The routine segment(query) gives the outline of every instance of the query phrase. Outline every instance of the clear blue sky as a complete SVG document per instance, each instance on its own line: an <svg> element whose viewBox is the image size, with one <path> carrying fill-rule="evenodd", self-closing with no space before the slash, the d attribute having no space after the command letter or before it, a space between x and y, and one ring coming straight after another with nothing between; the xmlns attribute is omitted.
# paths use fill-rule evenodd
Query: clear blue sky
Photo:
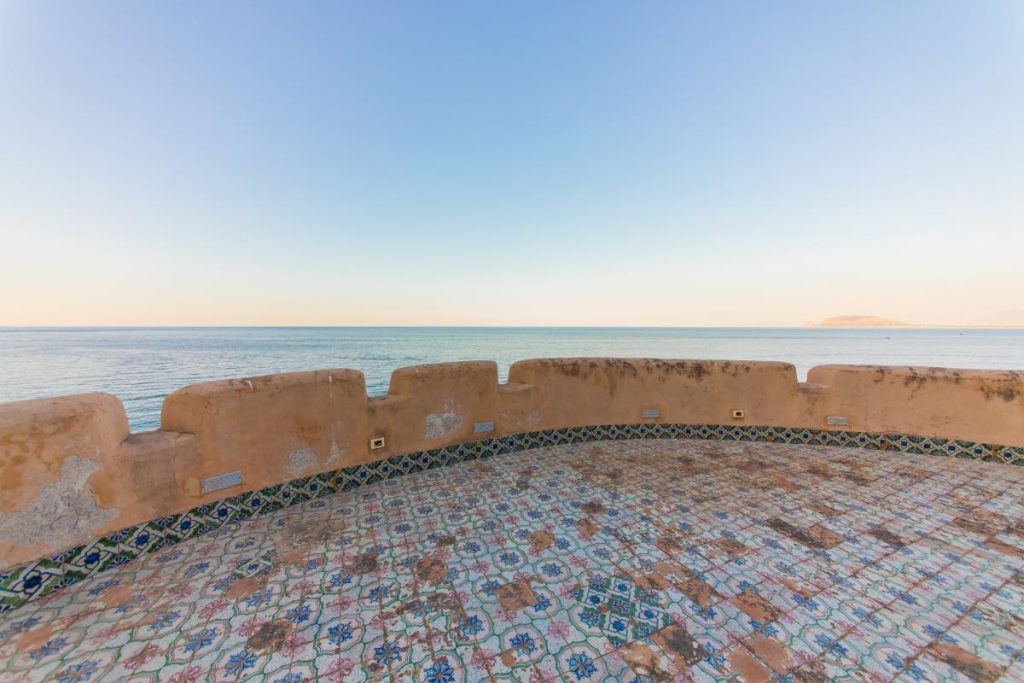
<svg viewBox="0 0 1024 683"><path fill-rule="evenodd" d="M969 321L1024 307L1024 3L1015 1L823 2L49 2L1 0L0 16L0 324L792 324L842 313L874 314L923 322Z"/></svg>

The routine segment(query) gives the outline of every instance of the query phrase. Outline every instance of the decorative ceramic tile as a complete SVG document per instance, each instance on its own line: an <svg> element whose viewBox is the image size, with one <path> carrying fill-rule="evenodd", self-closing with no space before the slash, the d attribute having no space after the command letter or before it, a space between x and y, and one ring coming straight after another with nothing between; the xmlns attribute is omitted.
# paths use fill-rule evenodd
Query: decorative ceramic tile
<svg viewBox="0 0 1024 683"><path fill-rule="evenodd" d="M459 681L626 681L756 679L912 680L1013 678L1024 659L1018 612L1024 597L1024 468L870 449L790 443L807 437L794 433L776 440L727 438L736 428L649 426L644 440L625 427L602 427L580 434L552 432L503 440L508 453L493 453L495 441L393 459L389 468L331 473L247 494L123 532L34 568L77 580L0 617L0 680L89 681L310 680ZM131 563L116 560L142 548Z"/></svg>
<svg viewBox="0 0 1024 683"><path fill-rule="evenodd" d="M641 439L710 439L729 441L844 446L903 453L945 455L971 460L1024 465L1024 449L918 436L756 426L652 424L648 425L608 425L527 433L451 446L431 451L400 455L378 462L317 474L203 505L186 512L128 528L57 555L0 573L0 613L10 611L32 600L67 587L88 576L105 571L146 554L220 528L225 524L275 512L283 508L415 472L550 445Z"/></svg>

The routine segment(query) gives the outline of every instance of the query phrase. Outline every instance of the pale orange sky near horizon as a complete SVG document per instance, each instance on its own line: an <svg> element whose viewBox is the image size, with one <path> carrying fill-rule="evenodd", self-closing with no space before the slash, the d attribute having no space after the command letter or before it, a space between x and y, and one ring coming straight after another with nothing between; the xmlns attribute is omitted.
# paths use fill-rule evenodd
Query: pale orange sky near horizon
<svg viewBox="0 0 1024 683"><path fill-rule="evenodd" d="M474 6L429 13L416 3L186 6L125 3L117 13L75 3L0 3L0 326L356 325L607 326L795 326L837 315L872 315L919 324L1024 323L1024 12L1018 2L926 2L733 7L708 3Z"/></svg>

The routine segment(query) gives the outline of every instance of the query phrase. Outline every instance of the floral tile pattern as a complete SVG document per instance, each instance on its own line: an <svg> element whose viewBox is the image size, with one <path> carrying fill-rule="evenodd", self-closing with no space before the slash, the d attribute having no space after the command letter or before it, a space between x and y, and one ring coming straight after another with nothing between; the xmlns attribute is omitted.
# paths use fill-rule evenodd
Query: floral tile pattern
<svg viewBox="0 0 1024 683"><path fill-rule="evenodd" d="M0 613L9 612L31 601L68 587L81 580L182 541L214 531L225 524L273 512L303 502L413 472L550 445L625 439L708 439L797 444L848 446L898 453L928 454L1024 466L1024 447L1011 447L923 436L740 425L642 424L593 426L532 432L459 444L435 450L398 455L379 461L325 472L238 495L197 507L185 512L130 527L54 556L0 572Z"/></svg>
<svg viewBox="0 0 1024 683"><path fill-rule="evenodd" d="M1024 469L998 463L852 448L745 440L708 440L661 438L564 443L458 462L354 486L335 486L329 493L219 526L107 568L0 616L0 680L97 681L454 681L897 680L1015 680L1024 672ZM239 508L264 491L210 509ZM136 529L121 542L136 543L145 530Z"/></svg>

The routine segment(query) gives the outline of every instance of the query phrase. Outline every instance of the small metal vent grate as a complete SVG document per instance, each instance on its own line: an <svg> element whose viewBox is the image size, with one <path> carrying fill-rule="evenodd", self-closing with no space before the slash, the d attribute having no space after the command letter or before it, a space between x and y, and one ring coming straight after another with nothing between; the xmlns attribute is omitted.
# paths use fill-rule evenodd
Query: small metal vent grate
<svg viewBox="0 0 1024 683"><path fill-rule="evenodd" d="M203 479L200 491L204 494L236 486L240 485L242 481L241 471L234 471Z"/></svg>

